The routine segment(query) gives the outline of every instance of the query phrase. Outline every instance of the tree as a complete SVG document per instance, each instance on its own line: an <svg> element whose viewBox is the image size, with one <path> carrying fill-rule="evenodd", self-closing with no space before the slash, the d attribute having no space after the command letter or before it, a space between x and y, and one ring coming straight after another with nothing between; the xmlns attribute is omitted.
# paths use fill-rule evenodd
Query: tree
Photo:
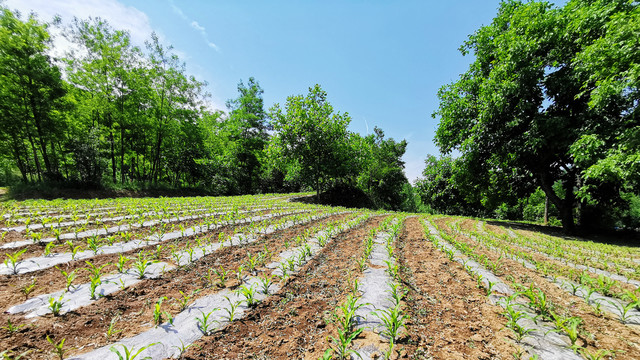
<svg viewBox="0 0 640 360"><path fill-rule="evenodd" d="M570 1L564 8L553 7L545 2L504 1L492 23L477 30L461 48L463 55L473 52L476 59L458 81L443 87L439 90L440 107L433 115L442 117L436 135L436 142L445 154L457 149L461 153L460 164L476 187L488 189L494 174L499 174L498 179L511 179L510 183L516 189L541 187L550 201L558 210L564 229L569 232L574 232L576 211L587 206L585 193L575 193L585 182L584 169L574 150L584 136L596 131L605 132L608 139L616 139L614 129L628 121L620 113L608 114L593 104L594 80L591 72L578 63L582 53L605 36L607 24L614 22L618 14L625 14L637 7L626 1ZM554 183L560 183L562 191L554 191ZM597 186L587 191L593 193L602 188ZM581 21L581 27L574 26Z"/></svg>
<svg viewBox="0 0 640 360"><path fill-rule="evenodd" d="M57 153L66 127L65 119L57 112L62 109L66 90L59 70L47 53L52 42L46 24L39 22L33 14L24 22L8 9L0 7L0 135L2 154L10 154L26 182L28 176L35 173L39 181L44 178L56 180L60 178Z"/></svg>
<svg viewBox="0 0 640 360"><path fill-rule="evenodd" d="M228 131L229 139L234 145L230 150L234 151L229 154L233 159L236 178L240 188L240 192L246 194L256 192L260 173L260 159L264 157L264 150L269 138L267 131L266 114L264 110L262 95L264 91L253 77L250 77L246 86L241 80L238 86L238 98L227 101L226 105L230 111L229 116L224 122Z"/></svg>
<svg viewBox="0 0 640 360"><path fill-rule="evenodd" d="M350 153L357 154L350 157L349 169L357 180L358 187L364 190L376 207L400 211L405 195L410 193L404 186L409 184L404 172L404 163L401 158L405 154L407 143L405 139L397 143L393 138L386 139L383 130L375 126L374 133L363 138L357 134L351 134L352 149Z"/></svg>
<svg viewBox="0 0 640 360"><path fill-rule="evenodd" d="M349 114L334 113L333 108L327 100L327 95L318 84L308 90L310 91L306 97L300 95L288 97L284 110L276 103L270 110L269 115L276 133L271 140L270 144L272 157L276 157L289 172L298 172L299 178L307 185L312 187L316 192L318 196L331 180L344 177L345 171L343 163L349 159L348 148L348 136L347 127L350 122Z"/></svg>
<svg viewBox="0 0 640 360"><path fill-rule="evenodd" d="M140 63L142 55L139 49L131 45L129 32L111 28L107 21L100 18L91 18L84 20L76 18L69 34L70 38L83 50L70 54L67 60L69 79L72 84L83 91L77 93L82 97L82 102L88 118L106 133L108 151L111 164L111 174L113 183L117 183L117 173L120 168L120 182L125 182L125 156L128 146L127 137L132 127L131 122L136 119L130 112L134 107L129 104L130 98L134 98L134 94L137 89L133 86L134 82L134 70Z"/></svg>

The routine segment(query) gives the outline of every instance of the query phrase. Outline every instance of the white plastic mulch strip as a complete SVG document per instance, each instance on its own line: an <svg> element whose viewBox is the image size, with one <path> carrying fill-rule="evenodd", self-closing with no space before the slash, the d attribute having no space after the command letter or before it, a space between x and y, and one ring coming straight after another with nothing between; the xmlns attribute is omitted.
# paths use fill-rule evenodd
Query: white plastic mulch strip
<svg viewBox="0 0 640 360"><path fill-rule="evenodd" d="M161 236L157 235L152 235L143 240L134 240L123 243L116 243L112 245L103 246L95 253L92 251L81 251L76 254L74 259L71 253L58 253L47 256L34 257L20 261L17 265L15 273L19 274L23 274L48 268L74 260L82 260L91 258L101 254L106 254L121 253L140 248L157 244L174 239L207 232L225 226L225 224L222 224L209 227L205 226L197 226L180 231L175 231L167 233ZM253 222L267 219L276 216L285 215L271 213L265 215L249 217L232 222L234 224L239 224ZM14 274L14 270L5 264L0 264L0 275L10 275Z"/></svg>
<svg viewBox="0 0 640 360"><path fill-rule="evenodd" d="M24 231L28 228L30 230L36 230L44 228L57 228L70 226L83 225L98 222L113 222L144 217L154 215L160 215L161 213L154 211L131 215L124 215L112 217L92 219L93 220L77 220L61 222L62 221L50 222L46 224L39 223L27 225L23 225L5 228L0 228L0 231L11 231L20 232ZM192 213L195 212L203 212L207 210L211 211L211 209L205 208L200 208L196 209L188 209L172 212L172 215L188 212ZM99 214L91 214L84 217L103 215L107 213L103 213ZM219 208L218 211L224 210L223 208Z"/></svg>
<svg viewBox="0 0 640 360"><path fill-rule="evenodd" d="M95 290L96 299L91 299L90 284L88 283L82 284L74 287L69 291L60 291L35 297L19 305L13 306L6 311L11 314L26 313L26 318L32 318L42 316L52 312L49 306L49 300L52 298L57 301L62 301L62 306L60 312L62 314L90 304L100 297L105 296L118 291L125 287L128 287L142 280L138 274L132 268L127 271L128 272L110 275L101 278L101 284ZM144 278L155 278L160 276L166 271L173 269L175 266L162 262L151 264L144 272Z"/></svg>
<svg viewBox="0 0 640 360"><path fill-rule="evenodd" d="M95 299L90 298L90 282L76 286L71 292L60 291L35 297L23 303L12 307L6 311L11 314L27 313L26 318L30 318L44 315L50 313L49 302L50 297L58 300L60 296L64 294L61 314L91 304ZM101 284L95 289L96 298L102 297L133 285L142 280L133 268L125 273L105 276L101 278ZM206 253L210 253L222 247L249 243L257 240L256 236L246 236L242 234L236 234L222 244L216 243L207 246ZM174 269L176 267L163 262L159 262L147 267L144 278L154 278L159 276L164 272ZM191 255L188 251L182 251L179 257L181 266L186 265L199 259L205 255L205 251L197 247ZM288 221L280 225L272 225L263 230L259 230L258 233L267 234L294 226L294 221ZM329 216L333 214L322 214L324 215L310 217L306 222Z"/></svg>
<svg viewBox="0 0 640 360"><path fill-rule="evenodd" d="M640 281L636 280L630 279L623 275L609 272L609 271L585 265L577 264L568 261L564 258L557 257L541 251L539 249L521 244L511 244L528 251L533 251L537 253L550 259L558 261L572 267L582 270L586 270L596 274L605 276L615 280L628 283L633 285L640 288ZM506 229L509 236L513 238L517 238L519 236L511 229ZM634 269L627 268L623 268L623 271L630 272L635 272ZM631 261L635 261L632 257ZM481 232L485 232L482 229ZM494 235L488 234L486 234L492 236Z"/></svg>
<svg viewBox="0 0 640 360"><path fill-rule="evenodd" d="M106 346L87 353L70 358L69 360L99 360L118 359L117 355L109 349L113 348L124 353L123 345L130 349L134 349L134 353L140 348L153 344L138 355L141 358L148 358L154 360L158 360L180 356L180 348L190 345L204 335L202 327L203 315L210 314L208 321L210 331L221 328L229 323L229 313L232 309L232 304L237 305L234 316L234 320L243 318L248 309L245 303L238 303L245 299L235 292L226 289L214 294L197 299L194 303L175 317L172 324L166 323L152 329L129 338L123 339L114 344ZM256 287L256 300L263 301L269 294L277 292L280 288L277 284L271 284L268 289L268 294L262 293L260 279L257 275L243 278L247 288ZM350 222L332 234L328 234L324 231L319 232L314 238L308 240L314 256L320 248L316 239L320 236L333 236L358 224L357 222ZM297 255L296 251L287 250L279 255L280 260L267 266L271 268L277 268L291 257ZM272 274L277 274L279 269L275 269Z"/></svg>
<svg viewBox="0 0 640 360"><path fill-rule="evenodd" d="M541 322L537 323L530 319L536 315L525 304L519 304L518 309L526 313L531 318L521 318L516 323L526 329L534 329L520 343L528 348L529 352L537 355L542 359L556 360L579 359L583 358L575 353L568 347L568 341L565 340L566 336L557 334L553 328ZM425 222L431 235L437 239L441 248L454 253L454 260L462 264L473 272L483 276L483 282L487 287L490 281L494 284L492 289L496 292L502 293L506 295L513 295L514 291L491 272L472 259L465 256L440 236L438 230L429 222ZM493 303L504 307L507 305L500 299L504 298L492 294L488 299Z"/></svg>
<svg viewBox="0 0 640 360"><path fill-rule="evenodd" d="M364 275L361 279L359 290L363 293L358 302L365 305L356 310L356 319L357 323L356 328L363 328L374 332L379 333L385 329L384 323L379 317L375 316L375 311L382 311L392 309L395 305L394 301L390 294L389 290L395 283L387 271L388 262L392 264L395 263L395 259L390 257L385 247L387 241L391 233L379 233L374 239L374 246L370 260L371 265L378 266L383 266L384 268L369 267L364 271ZM355 350L359 358L364 360L373 359L384 353L382 349L378 349L375 345L370 344Z"/></svg>
<svg viewBox="0 0 640 360"><path fill-rule="evenodd" d="M59 236L60 240L69 240L80 239L98 235L106 235L126 231L130 229L149 227L161 224L168 224L174 222L197 219L227 214L225 211L205 214L173 217L173 218L157 220L148 220L141 223L128 225L119 225L106 228L95 229L87 230L75 233L66 233ZM3 244L0 249L17 248L35 243L30 240L22 240ZM52 242L58 240L54 237L41 239L39 242L44 243ZM241 210L237 213L248 213L266 210L266 209Z"/></svg>
<svg viewBox="0 0 640 360"><path fill-rule="evenodd" d="M587 304L595 304L603 311L607 311L613 316L618 318L625 324L640 325L640 312L635 307L626 309L625 308L626 303L618 299L604 295L595 291L589 292L586 286L581 285L569 280L555 278L551 276L542 276L552 283L553 283L563 290L570 294L584 299ZM506 256L520 263L525 267L536 272L538 267L528 261L512 254ZM500 250L483 242L473 235L465 234L475 241L483 243L489 248L495 251Z"/></svg>

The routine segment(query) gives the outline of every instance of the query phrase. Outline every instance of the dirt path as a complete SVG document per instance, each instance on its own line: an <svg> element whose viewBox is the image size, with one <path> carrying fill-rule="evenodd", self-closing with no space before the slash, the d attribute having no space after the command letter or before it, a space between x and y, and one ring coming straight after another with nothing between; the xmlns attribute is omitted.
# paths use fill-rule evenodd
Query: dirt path
<svg viewBox="0 0 640 360"><path fill-rule="evenodd" d="M407 327L410 336L403 343L406 353L441 359L510 359L517 349L512 343L504 338L510 333L503 329L506 320L500 315L502 308L490 304L484 292L476 286L476 281L456 262L450 260L424 237L424 230L419 218L409 218L405 223L405 227L398 240L399 260L402 270L402 278L409 291L406 297L412 320Z"/></svg>
<svg viewBox="0 0 640 360"><path fill-rule="evenodd" d="M333 326L330 322L330 313L348 290L349 278L345 275L360 276L354 256L362 252L362 241L369 233L370 229L377 227L381 219L377 217L365 222L362 226L342 234L329 242L317 256L303 267L298 274L289 278L279 292L268 298L246 317L225 327L223 331L202 339L187 351L184 359L253 359L258 358L299 359L303 358L316 359L330 346L326 337L333 332Z"/></svg>

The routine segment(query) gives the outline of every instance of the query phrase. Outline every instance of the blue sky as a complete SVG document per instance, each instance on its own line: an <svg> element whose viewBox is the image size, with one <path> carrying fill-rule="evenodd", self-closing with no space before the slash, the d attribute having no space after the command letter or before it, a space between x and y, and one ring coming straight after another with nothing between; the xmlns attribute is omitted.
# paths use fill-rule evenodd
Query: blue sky
<svg viewBox="0 0 640 360"><path fill-rule="evenodd" d="M208 82L214 106L223 109L226 100L237 96L236 87L240 79L256 78L264 90L264 97L267 108L276 103L284 103L289 95L306 94L309 87L317 83L322 86L335 110L349 113L352 118L350 130L365 134L376 126L382 128L386 135L397 140L406 139L409 143L405 157L407 178L414 180L423 171L425 155L439 153L432 140L439 120L430 117L438 105L437 90L443 85L457 79L473 59L469 56L463 57L457 49L474 30L491 22L497 11L499 0L419 1L296 1L97 0L5 0L6 6L23 12L36 11L41 19L48 20L55 14L60 14L65 22L74 17L102 16L115 27L129 30L135 43L141 44L151 31L157 32L164 43L173 45L177 54L186 62L188 73Z"/></svg>

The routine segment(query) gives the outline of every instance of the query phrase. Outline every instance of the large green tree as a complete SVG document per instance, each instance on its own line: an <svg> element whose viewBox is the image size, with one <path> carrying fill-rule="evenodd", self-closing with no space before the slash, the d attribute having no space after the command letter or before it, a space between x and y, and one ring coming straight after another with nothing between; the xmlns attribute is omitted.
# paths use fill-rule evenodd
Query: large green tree
<svg viewBox="0 0 640 360"><path fill-rule="evenodd" d="M50 179L59 179L60 175L58 162L60 147L66 127L66 120L59 112L64 106L64 98L66 90L60 71L48 54L51 44L51 39L47 29L47 24L40 22L33 14L23 21L8 9L0 7L0 144L3 153L10 156L15 162L25 181L34 173L37 180Z"/></svg>
<svg viewBox="0 0 640 360"><path fill-rule="evenodd" d="M585 61L590 48L611 34L610 28L626 25L639 5L626 1L582 1L574 0L560 9L546 2L503 1L492 23L477 30L460 49L463 54L473 53L475 60L459 80L439 90L440 106L433 116L442 118L435 138L442 152L460 151L461 170L469 173L468 179L477 188L489 189L499 179L512 179L517 188L534 188L538 184L559 212L563 226L569 232L574 231L576 214L585 215L585 206L604 206L602 196L590 203L585 200L589 194L596 198L597 192L608 187L607 196L620 197L619 189L611 188L611 184L593 183L593 188L585 189L586 172L580 157L584 152L585 135L604 134L609 141L606 147L610 149L623 142L623 134L637 126L637 114L632 116L638 101L626 102L628 108L610 112L597 106L596 85L605 83L590 66L595 66L593 61ZM634 83L622 79L623 87L617 94L617 99L637 96ZM553 189L556 183L562 184L560 192Z"/></svg>
<svg viewBox="0 0 640 360"><path fill-rule="evenodd" d="M299 95L288 97L284 109L279 104L275 104L270 110L269 115L276 133L270 143L270 151L272 159L277 162L281 168L286 168L288 172L293 173L307 185L312 187L319 195L334 180L340 180L348 175L346 164L350 158L347 126L351 119L347 113L334 113L333 107L327 100L327 95L318 84L309 89L307 96Z"/></svg>
<svg viewBox="0 0 640 360"><path fill-rule="evenodd" d="M230 111L228 118L223 121L230 141L234 145L226 149L234 164L235 174L240 192L245 193L253 193L257 191L260 174L260 162L264 155L264 151L269 138L265 112L262 95L264 91L253 77L250 77L246 85L241 80L237 87L239 93L237 98L227 101L226 105Z"/></svg>

